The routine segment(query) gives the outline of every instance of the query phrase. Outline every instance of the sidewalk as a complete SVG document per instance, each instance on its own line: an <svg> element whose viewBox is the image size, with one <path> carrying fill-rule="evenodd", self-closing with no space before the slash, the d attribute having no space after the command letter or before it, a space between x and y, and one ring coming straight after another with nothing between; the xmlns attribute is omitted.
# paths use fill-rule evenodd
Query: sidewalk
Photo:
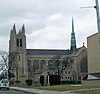
<svg viewBox="0 0 100 94"><path fill-rule="evenodd" d="M70 93L70 91L58 92L60 91L54 91L44 90L40 90L28 88L24 88L16 87L9 87L12 89L21 91L26 92L34 93L39 94L77 94L75 93Z"/></svg>

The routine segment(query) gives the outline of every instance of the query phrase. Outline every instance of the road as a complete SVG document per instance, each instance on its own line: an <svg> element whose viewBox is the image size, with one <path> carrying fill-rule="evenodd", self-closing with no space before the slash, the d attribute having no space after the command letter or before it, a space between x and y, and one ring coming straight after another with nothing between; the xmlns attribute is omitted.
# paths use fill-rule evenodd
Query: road
<svg viewBox="0 0 100 94"><path fill-rule="evenodd" d="M37 94L35 93L30 93L19 91L14 90L10 89L11 90L0 90L0 94Z"/></svg>

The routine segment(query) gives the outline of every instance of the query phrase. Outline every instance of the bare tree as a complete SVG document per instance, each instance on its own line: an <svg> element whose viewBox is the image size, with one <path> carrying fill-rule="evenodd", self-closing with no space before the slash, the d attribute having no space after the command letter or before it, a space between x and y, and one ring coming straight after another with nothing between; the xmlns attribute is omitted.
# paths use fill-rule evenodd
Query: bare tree
<svg viewBox="0 0 100 94"><path fill-rule="evenodd" d="M62 62L60 61L61 57L62 56L55 56L51 59L54 61L55 70L56 68L57 70L58 75L61 75L63 71L67 68L69 64L73 63L73 61L71 57L66 57Z"/></svg>
<svg viewBox="0 0 100 94"><path fill-rule="evenodd" d="M9 58L8 67L9 65L8 70L10 78L15 75L13 74L15 73L11 73L11 71L15 71L13 70L16 69L16 73L17 79L18 81L18 59L19 53L17 52L9 52L9 57L8 55Z"/></svg>
<svg viewBox="0 0 100 94"><path fill-rule="evenodd" d="M0 54L2 61L1 59L2 63L2 69L1 67L2 71L0 75L0 79L4 78L8 78L8 53L4 51L1 51L0 49Z"/></svg>
<svg viewBox="0 0 100 94"><path fill-rule="evenodd" d="M61 73L68 67L72 65L73 61L74 60L70 57L66 57L64 61L62 62L62 66Z"/></svg>
<svg viewBox="0 0 100 94"><path fill-rule="evenodd" d="M4 51L1 51L0 49L0 54L4 62L4 64L7 68L8 66L8 53Z"/></svg>

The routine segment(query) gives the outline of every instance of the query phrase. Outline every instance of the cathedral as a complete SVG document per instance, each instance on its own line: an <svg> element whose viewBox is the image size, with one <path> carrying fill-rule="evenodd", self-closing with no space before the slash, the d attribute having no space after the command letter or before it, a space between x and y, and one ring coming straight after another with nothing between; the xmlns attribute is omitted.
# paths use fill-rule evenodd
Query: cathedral
<svg viewBox="0 0 100 94"><path fill-rule="evenodd" d="M70 49L66 50L68 49L63 50L61 49L57 50L55 49L27 49L26 46L27 45L26 40L25 30L25 26L23 25L21 30L17 33L15 23L12 28L10 33L9 48L9 53L13 54L12 55L12 65L10 70L13 74L14 72L15 77L11 78L15 81L20 81L21 83L25 83L25 81L29 79L33 80L33 84L39 83L40 81L40 76L43 75L45 80L45 84L49 84L47 81L47 76L52 75L56 75L54 74L60 75L61 79L61 81L81 81L82 77L81 75L86 74L87 74L87 49L84 45L84 43L82 47L77 48L76 38L75 36L74 27L74 23L72 18L72 29L70 45Z"/></svg>

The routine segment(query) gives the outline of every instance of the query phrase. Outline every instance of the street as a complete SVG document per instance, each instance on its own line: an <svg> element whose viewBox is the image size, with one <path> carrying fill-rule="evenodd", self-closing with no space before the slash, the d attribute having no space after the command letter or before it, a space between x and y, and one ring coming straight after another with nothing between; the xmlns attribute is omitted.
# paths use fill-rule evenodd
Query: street
<svg viewBox="0 0 100 94"><path fill-rule="evenodd" d="M20 91L9 89L11 90L0 90L0 94L37 94L35 93L29 93Z"/></svg>

